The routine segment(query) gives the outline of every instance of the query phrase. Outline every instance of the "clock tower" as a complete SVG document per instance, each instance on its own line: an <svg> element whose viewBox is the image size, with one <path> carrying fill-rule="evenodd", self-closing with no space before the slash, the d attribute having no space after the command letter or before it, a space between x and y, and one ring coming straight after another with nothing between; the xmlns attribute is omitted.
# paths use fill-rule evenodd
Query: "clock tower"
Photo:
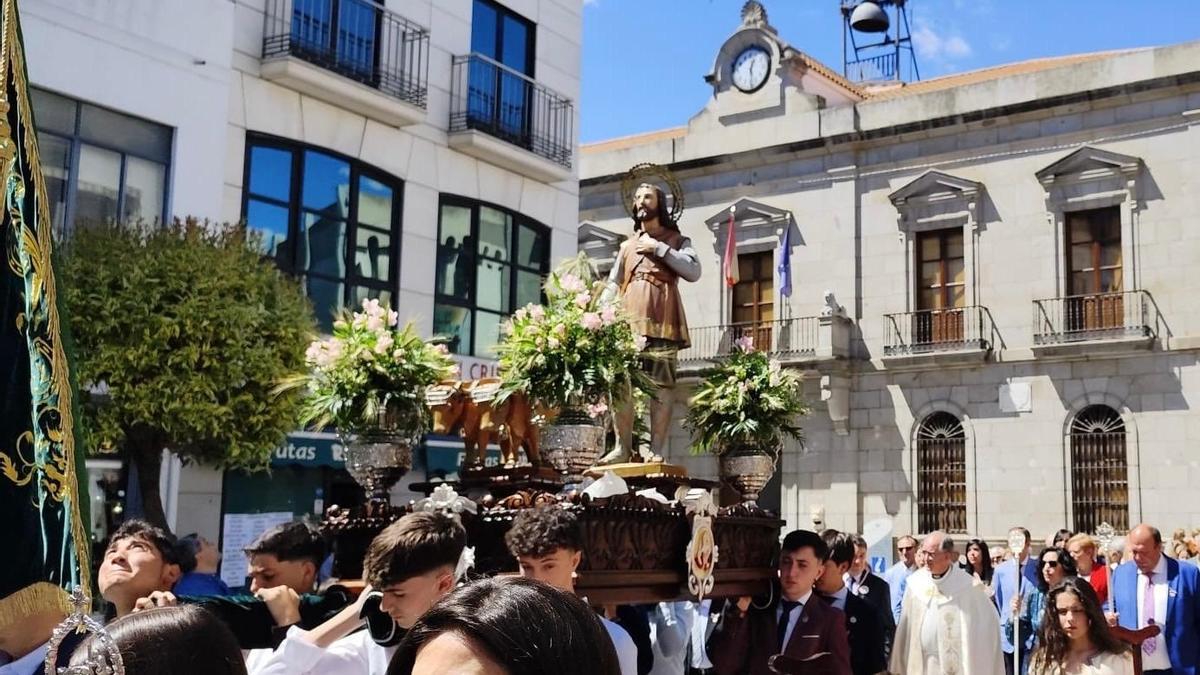
<svg viewBox="0 0 1200 675"><path fill-rule="evenodd" d="M694 128L713 125L726 127L735 124L856 102L862 98L858 89L835 72L784 41L770 24L764 5L756 0L749 0L742 8L740 25L719 49L711 71L704 79L713 87L713 97L699 115L688 125Z"/></svg>

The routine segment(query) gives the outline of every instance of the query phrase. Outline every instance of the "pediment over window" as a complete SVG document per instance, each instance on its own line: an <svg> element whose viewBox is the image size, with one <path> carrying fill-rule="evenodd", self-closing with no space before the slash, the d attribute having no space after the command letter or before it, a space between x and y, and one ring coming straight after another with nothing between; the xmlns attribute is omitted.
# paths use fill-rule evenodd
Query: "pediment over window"
<svg viewBox="0 0 1200 675"><path fill-rule="evenodd" d="M1034 174L1043 185L1050 185L1064 176L1074 176L1082 180L1090 178L1103 178L1120 175L1132 178L1137 174L1143 164L1141 158L1089 146L1083 146Z"/></svg>
<svg viewBox="0 0 1200 675"><path fill-rule="evenodd" d="M736 225L736 244L740 250L756 250L778 246L787 228L792 226L793 219L792 212L746 198L741 198L732 204L734 221ZM706 219L705 224L716 236L717 249L723 249L726 231L730 218L730 207L727 206ZM791 243L802 243L794 232Z"/></svg>
<svg viewBox="0 0 1200 675"><path fill-rule="evenodd" d="M923 201L930 202L960 198L973 198L984 188L980 182L958 177L932 169L889 195L889 200L898 208L907 204L911 201Z"/></svg>
<svg viewBox="0 0 1200 675"><path fill-rule="evenodd" d="M983 183L937 171L931 170L895 191L888 197L899 214L898 224L902 231L911 232L965 226L978 227L978 207L984 188Z"/></svg>
<svg viewBox="0 0 1200 675"><path fill-rule="evenodd" d="M618 233L608 230L588 221L584 221L578 226L577 239L578 250L585 253L601 274L605 274L615 263L621 244L626 237Z"/></svg>

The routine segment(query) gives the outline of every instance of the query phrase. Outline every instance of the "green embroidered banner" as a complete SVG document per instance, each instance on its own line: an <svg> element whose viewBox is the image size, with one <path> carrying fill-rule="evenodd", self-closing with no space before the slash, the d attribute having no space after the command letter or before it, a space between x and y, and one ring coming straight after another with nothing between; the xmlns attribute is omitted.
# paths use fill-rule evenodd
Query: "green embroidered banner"
<svg viewBox="0 0 1200 675"><path fill-rule="evenodd" d="M0 543L7 551L0 558L0 629L33 613L54 609L71 611L67 590L80 584L90 598L88 539L81 516L81 503L87 502L77 474L80 468L74 442L69 371L61 336L55 281L51 261L51 232L47 194L41 169L27 84L26 68L15 0L2 0L0 19L0 173L4 209L0 216L0 238L5 256L0 271L0 510Z"/></svg>

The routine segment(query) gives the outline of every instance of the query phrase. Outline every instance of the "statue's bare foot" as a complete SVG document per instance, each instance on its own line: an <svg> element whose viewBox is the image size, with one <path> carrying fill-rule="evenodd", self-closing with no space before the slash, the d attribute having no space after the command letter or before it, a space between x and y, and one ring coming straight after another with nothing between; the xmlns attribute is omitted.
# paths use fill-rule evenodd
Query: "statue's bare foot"
<svg viewBox="0 0 1200 675"><path fill-rule="evenodd" d="M597 461L597 466L602 466L620 463L628 462L630 458L630 453L626 449L619 447L615 447Z"/></svg>

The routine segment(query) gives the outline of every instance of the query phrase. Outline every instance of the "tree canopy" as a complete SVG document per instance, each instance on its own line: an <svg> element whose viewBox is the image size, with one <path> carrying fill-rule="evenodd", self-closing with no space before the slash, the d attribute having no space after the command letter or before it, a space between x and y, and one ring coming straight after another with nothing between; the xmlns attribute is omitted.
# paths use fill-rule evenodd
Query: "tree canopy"
<svg viewBox="0 0 1200 675"><path fill-rule="evenodd" d="M256 240L241 227L188 220L164 227L116 224L80 226L65 247L59 275L75 346L77 376L83 390L84 442L91 451L125 451L138 467L148 520L165 522L157 487L162 450L168 448L183 458L220 468L258 469L267 466L271 452L297 424L298 392L276 395L271 391L283 377L304 370L304 351L316 331L311 308L299 285L260 255Z"/></svg>

